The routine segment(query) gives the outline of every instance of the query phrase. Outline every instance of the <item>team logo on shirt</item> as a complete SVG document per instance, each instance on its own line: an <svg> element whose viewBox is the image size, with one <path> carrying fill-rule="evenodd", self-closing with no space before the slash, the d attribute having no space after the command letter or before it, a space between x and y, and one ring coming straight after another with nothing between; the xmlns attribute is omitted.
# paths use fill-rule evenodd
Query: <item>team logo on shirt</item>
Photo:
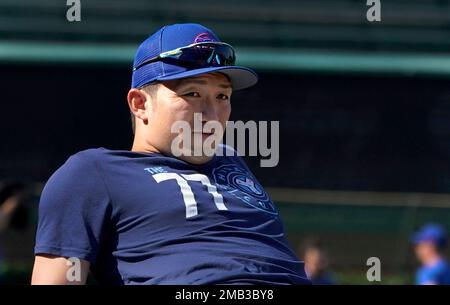
<svg viewBox="0 0 450 305"><path fill-rule="evenodd" d="M235 165L227 164L214 169L213 174L216 183L220 189L239 199L249 205L260 210L276 215L278 213L274 206L274 205L261 185L249 175L249 173L240 167Z"/></svg>

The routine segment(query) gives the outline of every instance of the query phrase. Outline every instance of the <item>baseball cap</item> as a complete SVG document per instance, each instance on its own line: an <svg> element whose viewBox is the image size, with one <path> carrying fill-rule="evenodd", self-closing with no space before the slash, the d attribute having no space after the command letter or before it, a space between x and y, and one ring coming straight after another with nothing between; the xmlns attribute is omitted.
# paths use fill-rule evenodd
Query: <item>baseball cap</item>
<svg viewBox="0 0 450 305"><path fill-rule="evenodd" d="M176 59L170 61L162 59L152 61L151 59L157 57L162 53L200 43L217 44L223 44L213 31L199 24L191 23L177 24L164 26L141 43L136 52L133 65L132 84L132 88L139 88L151 83L158 81L172 80L190 77L202 74L214 72L219 72L225 74L230 80L234 90L242 89L253 86L257 82L258 78L256 72L249 68L240 66L230 65L215 65L199 67L187 67L177 63ZM234 57L234 51L230 45L231 49ZM145 62L150 60L150 63Z"/></svg>
<svg viewBox="0 0 450 305"><path fill-rule="evenodd" d="M411 240L413 244L417 244L421 242L432 242L441 247L445 246L447 242L447 234L444 228L441 226L437 224L428 224L424 226L423 226L419 231L413 234Z"/></svg>

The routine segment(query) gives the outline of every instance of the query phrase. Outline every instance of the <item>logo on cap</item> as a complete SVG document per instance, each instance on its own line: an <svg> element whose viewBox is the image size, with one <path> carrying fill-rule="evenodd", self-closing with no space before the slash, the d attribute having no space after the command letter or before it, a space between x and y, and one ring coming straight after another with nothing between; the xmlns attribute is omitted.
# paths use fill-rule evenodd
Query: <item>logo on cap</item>
<svg viewBox="0 0 450 305"><path fill-rule="evenodd" d="M210 33L206 32L197 35L194 40L194 43L209 42L213 42L217 41Z"/></svg>

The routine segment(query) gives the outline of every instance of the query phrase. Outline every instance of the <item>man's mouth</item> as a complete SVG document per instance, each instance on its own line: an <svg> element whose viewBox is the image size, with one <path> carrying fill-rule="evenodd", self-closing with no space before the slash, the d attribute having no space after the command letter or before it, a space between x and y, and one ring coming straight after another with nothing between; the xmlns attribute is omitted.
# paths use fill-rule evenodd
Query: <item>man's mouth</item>
<svg viewBox="0 0 450 305"><path fill-rule="evenodd" d="M194 137L200 137L201 135L202 140L204 140L210 137L211 136L215 135L214 134L213 132L195 132L193 133Z"/></svg>

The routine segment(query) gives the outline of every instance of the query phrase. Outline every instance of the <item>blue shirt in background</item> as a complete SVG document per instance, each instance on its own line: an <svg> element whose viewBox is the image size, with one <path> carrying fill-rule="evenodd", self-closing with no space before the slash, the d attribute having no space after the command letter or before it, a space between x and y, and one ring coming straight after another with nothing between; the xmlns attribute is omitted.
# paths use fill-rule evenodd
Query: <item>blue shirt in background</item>
<svg viewBox="0 0 450 305"><path fill-rule="evenodd" d="M450 285L450 265L444 260L442 259L437 261L434 265L424 266L419 269L416 274L416 284L419 285L433 284L440 285Z"/></svg>

